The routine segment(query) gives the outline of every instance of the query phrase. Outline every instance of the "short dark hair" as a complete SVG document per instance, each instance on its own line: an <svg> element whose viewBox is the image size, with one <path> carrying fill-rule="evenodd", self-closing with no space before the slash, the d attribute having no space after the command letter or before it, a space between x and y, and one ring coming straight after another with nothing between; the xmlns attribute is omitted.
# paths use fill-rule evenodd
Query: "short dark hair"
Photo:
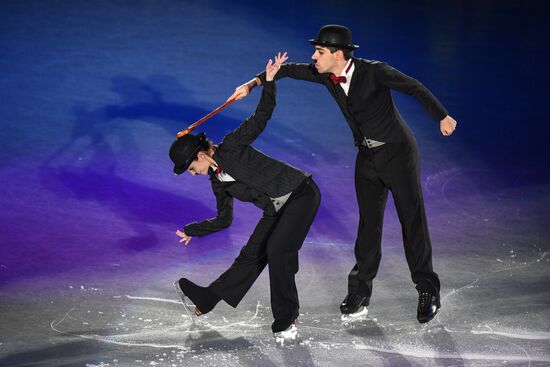
<svg viewBox="0 0 550 367"><path fill-rule="evenodd" d="M206 138L205 139L205 140L200 143L197 153L193 159L195 162L198 158L198 153L201 152L208 152L214 145L214 144L210 139Z"/></svg>
<svg viewBox="0 0 550 367"><path fill-rule="evenodd" d="M349 60L352 56L353 58L353 50L341 48L330 46L332 47L326 47L331 51L329 52L334 53L340 50L343 52L344 58L345 60Z"/></svg>
<svg viewBox="0 0 550 367"><path fill-rule="evenodd" d="M206 138L201 144L199 151L207 151L213 146L214 146L213 142L210 139Z"/></svg>

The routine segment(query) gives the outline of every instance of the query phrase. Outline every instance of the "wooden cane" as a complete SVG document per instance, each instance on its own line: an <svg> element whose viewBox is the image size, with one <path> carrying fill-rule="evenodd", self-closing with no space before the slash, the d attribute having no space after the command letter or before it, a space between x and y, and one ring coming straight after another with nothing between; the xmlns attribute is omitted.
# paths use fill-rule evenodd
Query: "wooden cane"
<svg viewBox="0 0 550 367"><path fill-rule="evenodd" d="M177 138L179 138L189 133L194 130L194 129L205 121L221 111L222 110L228 106L236 100L236 98L232 98L224 103L224 104L220 106L199 120L192 124L184 130L177 133Z"/></svg>

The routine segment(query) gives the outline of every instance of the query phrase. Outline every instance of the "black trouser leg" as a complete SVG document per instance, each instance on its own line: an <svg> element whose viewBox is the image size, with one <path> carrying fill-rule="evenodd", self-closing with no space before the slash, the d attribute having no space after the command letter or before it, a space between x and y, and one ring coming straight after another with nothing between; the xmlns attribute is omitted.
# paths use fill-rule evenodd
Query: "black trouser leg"
<svg viewBox="0 0 550 367"><path fill-rule="evenodd" d="M405 254L413 282L417 285L417 289L424 289L439 294L440 285L437 274L433 271L431 247L420 182L418 153L416 145L414 141L405 143L387 144L375 149L360 148L356 163L356 177L355 182L360 214L359 228L355 249L356 263L348 277L348 293L360 293L370 299L372 291L372 282L378 270L381 256L381 240L383 219L388 189L391 190L402 227Z"/></svg>
<svg viewBox="0 0 550 367"><path fill-rule="evenodd" d="M233 307L236 307L250 288L267 264L267 259L266 248L268 240L279 218L275 216L264 216L259 221L247 243L241 250L239 255L229 269L222 274L219 278L210 284L209 288L223 300Z"/></svg>
<svg viewBox="0 0 550 367"><path fill-rule="evenodd" d="M355 171L355 185L359 210L359 223L355 248L356 263L348 277L348 293L356 293L370 297L372 292L372 280L376 275L379 267L381 256L381 243L383 220L388 190L381 177L375 163L375 152L362 147L357 155Z"/></svg>
<svg viewBox="0 0 550 367"><path fill-rule="evenodd" d="M432 266L432 249L424 206L419 169L419 158L416 144L411 143L390 146L390 152L389 169L391 173L391 190L402 229L405 253L413 282L417 285L417 289L428 290L438 295L440 288L439 279Z"/></svg>
<svg viewBox="0 0 550 367"><path fill-rule="evenodd" d="M295 275L298 271L298 252L304 241L315 216L320 203L320 192L314 181L310 179L308 183L292 195L279 214L279 219L267 243L267 256L269 267L269 271L271 295L271 304L274 320L272 327L273 332L284 331L299 316L299 305L298 294L295 282Z"/></svg>
<svg viewBox="0 0 550 367"><path fill-rule="evenodd" d="M236 307L250 288L265 267L269 263L271 297L272 312L275 320L272 327L274 332L285 330L297 317L299 307L298 296L294 278L298 268L298 253L310 227L320 202L320 193L312 179L299 190L292 194L285 205L276 216L264 216L257 225L247 244L243 247L239 255L229 269L210 285L209 289L230 305Z"/></svg>

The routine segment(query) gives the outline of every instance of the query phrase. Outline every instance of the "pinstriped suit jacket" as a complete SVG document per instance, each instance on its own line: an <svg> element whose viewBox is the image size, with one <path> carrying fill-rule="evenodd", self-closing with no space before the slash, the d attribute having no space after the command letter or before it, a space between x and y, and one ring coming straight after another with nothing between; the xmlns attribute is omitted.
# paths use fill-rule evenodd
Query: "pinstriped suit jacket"
<svg viewBox="0 0 550 367"><path fill-rule="evenodd" d="M211 176L212 189L216 197L217 205L217 217L189 224L183 230L189 236L203 236L228 227L232 223L233 198L252 203L263 210L266 215L275 215L275 210L270 198L280 197L293 191L307 178L311 175L292 166L268 156L250 145L262 132L271 116L276 103L275 99L276 91L275 82L265 82L260 101L254 114L249 117L236 129L225 136L213 157L224 172L232 176L237 181L233 182L220 182L215 175Z"/></svg>

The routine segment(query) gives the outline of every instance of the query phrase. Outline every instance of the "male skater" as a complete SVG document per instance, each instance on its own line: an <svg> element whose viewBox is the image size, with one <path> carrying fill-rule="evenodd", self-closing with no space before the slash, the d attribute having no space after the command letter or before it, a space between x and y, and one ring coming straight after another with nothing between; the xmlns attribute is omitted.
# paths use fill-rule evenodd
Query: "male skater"
<svg viewBox="0 0 550 367"><path fill-rule="evenodd" d="M432 320L440 307L440 282L432 267L432 253L424 207L419 171L419 158L415 138L394 104L391 94L392 89L415 97L435 120L439 121L441 133L445 136L451 135L456 127L456 122L437 99L419 82L382 62L353 58L353 51L359 47L353 44L351 30L341 25L326 25L321 28L316 39L309 40L315 48L312 58L315 64L284 64L275 79L286 77L314 82L325 85L338 104L353 134L358 151L355 170L355 185L360 214L355 250L356 263L348 276L348 293L340 307L344 320L355 317L366 315L372 292L372 282L378 270L381 257L381 241L383 218L388 191L392 192L402 229L406 257L413 281L419 293L417 312L417 320L422 323ZM265 74L261 74L247 83L240 86L231 97L244 98L255 86L264 83Z"/></svg>
<svg viewBox="0 0 550 367"><path fill-rule="evenodd" d="M252 203L263 210L263 215L250 238L230 268L207 287L200 287L184 277L175 282L180 297L187 296L195 305L196 316L210 312L221 299L236 308L265 266L269 264L269 273L273 319L272 330L278 344L295 341L297 334L295 322L299 313L299 302L295 279L298 268L298 253L316 214L320 201L319 189L309 174L263 154L250 145L264 129L274 110L276 89L273 78L286 58L277 56L273 64L271 59L267 64L263 92L255 113L243 122L237 129L225 136L221 144L217 146L212 145L202 133L196 136L189 134L177 139L170 148L170 157L175 164L174 171L178 175L186 171L194 175L209 175L217 204L217 217L186 225L183 231L175 232L187 246L193 236L201 237L228 227L232 223L233 198Z"/></svg>

